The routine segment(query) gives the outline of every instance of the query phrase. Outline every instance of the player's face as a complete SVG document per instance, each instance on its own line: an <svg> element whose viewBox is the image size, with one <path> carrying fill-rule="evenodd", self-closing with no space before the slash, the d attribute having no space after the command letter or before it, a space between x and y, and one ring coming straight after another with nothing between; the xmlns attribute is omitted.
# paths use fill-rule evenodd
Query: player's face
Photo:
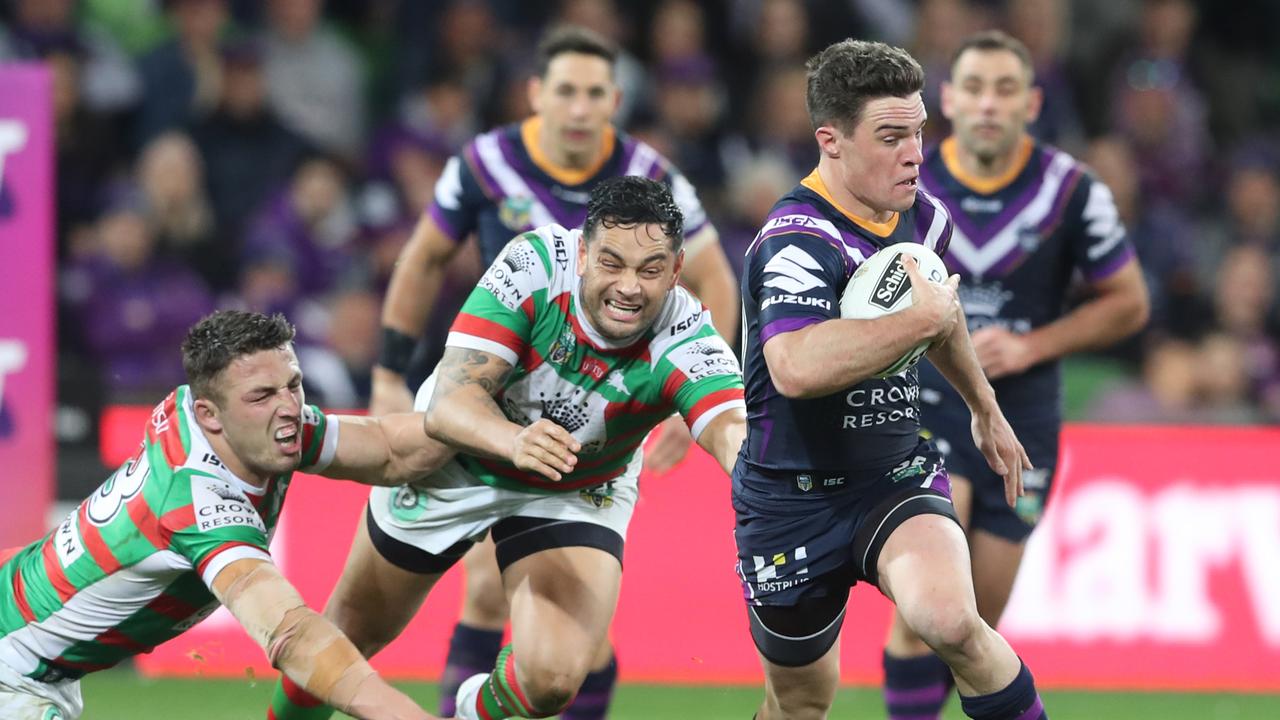
<svg viewBox="0 0 1280 720"><path fill-rule="evenodd" d="M543 121L543 131L562 157L555 159L593 157L600 147L603 133L618 106L620 94L613 80L612 70L607 60L598 56L578 53L561 53L550 61L545 77L532 79L530 86L530 104Z"/></svg>
<svg viewBox="0 0 1280 720"><path fill-rule="evenodd" d="M843 187L862 207L849 208L879 220L873 216L889 212L901 212L910 208L915 201L920 165L923 161L922 130L927 116L920 93L916 93L906 97L884 97L873 99L866 104L861 118L848 135L833 126L820 127L816 133L822 150L830 159Z"/></svg>
<svg viewBox="0 0 1280 720"><path fill-rule="evenodd" d="M970 49L964 52L954 64L950 81L942 85L942 112L953 124L954 132L963 150L977 156L982 163L991 163L1014 151L1028 124L1037 117L1040 105L1040 90L1030 85L1030 74L1017 55L1010 51Z"/></svg>
<svg viewBox="0 0 1280 720"><path fill-rule="evenodd" d="M626 227L599 227L590 242L580 239L578 251L578 273L581 278L581 297L584 308L594 328L609 340L622 341L636 337L651 327L662 308L667 295L675 287L683 261L683 252L672 252L670 240L656 223Z"/></svg>
<svg viewBox="0 0 1280 720"><path fill-rule="evenodd" d="M295 470L301 461L303 392L302 375L296 355L290 344L275 349L261 351L235 359L217 379L219 401L216 405L216 418L226 443L234 457L227 465L260 480Z"/></svg>

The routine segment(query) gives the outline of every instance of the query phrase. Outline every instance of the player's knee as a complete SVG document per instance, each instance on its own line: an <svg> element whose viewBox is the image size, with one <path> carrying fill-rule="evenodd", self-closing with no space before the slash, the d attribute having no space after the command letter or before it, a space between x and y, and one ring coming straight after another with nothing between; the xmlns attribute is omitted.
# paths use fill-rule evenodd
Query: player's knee
<svg viewBox="0 0 1280 720"><path fill-rule="evenodd" d="M554 715L563 710L573 699L581 685L583 673L561 668L543 667L537 667L522 671L521 687L533 710L540 715Z"/></svg>
<svg viewBox="0 0 1280 720"><path fill-rule="evenodd" d="M972 603L954 602L931 603L929 607L916 614L919 620L914 623L916 632L925 643L943 657L967 656L975 654L974 649L985 626Z"/></svg>

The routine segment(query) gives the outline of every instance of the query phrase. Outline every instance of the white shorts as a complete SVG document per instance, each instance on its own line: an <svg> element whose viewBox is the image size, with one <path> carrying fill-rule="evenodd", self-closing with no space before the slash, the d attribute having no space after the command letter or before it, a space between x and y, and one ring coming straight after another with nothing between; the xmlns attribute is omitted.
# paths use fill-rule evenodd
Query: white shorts
<svg viewBox="0 0 1280 720"><path fill-rule="evenodd" d="M0 718L7 720L74 720L80 717L83 707L79 680L65 680L54 683L43 683L21 675L4 663L0 663Z"/></svg>
<svg viewBox="0 0 1280 720"><path fill-rule="evenodd" d="M370 493L368 513L376 546L388 555L378 541L379 532L397 542L435 556L460 556L464 550L455 546L480 540L492 527L500 564L504 559L530 554L514 549L523 543L536 542L536 550L578 545L603 547L604 543L620 558L622 544L635 507L642 456L639 451L620 476L597 487L552 494L510 490L488 486L454 460L421 482L392 488L376 487ZM415 399L415 410L426 410L435 384L434 374L424 382ZM616 544L590 528L578 530L583 524L605 529L616 538Z"/></svg>
<svg viewBox="0 0 1280 720"><path fill-rule="evenodd" d="M509 542L519 544L522 531L559 526L567 532L576 524L586 524L606 529L617 536L619 551L633 513L638 492L637 480L641 463L638 453L623 475L602 486L556 494L540 494L496 488L486 485L454 461L420 484L373 488L369 498L369 517L381 532L397 541L432 555L443 555L459 543L476 542L498 523L503 527L493 529L500 561L512 554L525 555L501 546ZM557 546L592 545L596 543L565 540Z"/></svg>

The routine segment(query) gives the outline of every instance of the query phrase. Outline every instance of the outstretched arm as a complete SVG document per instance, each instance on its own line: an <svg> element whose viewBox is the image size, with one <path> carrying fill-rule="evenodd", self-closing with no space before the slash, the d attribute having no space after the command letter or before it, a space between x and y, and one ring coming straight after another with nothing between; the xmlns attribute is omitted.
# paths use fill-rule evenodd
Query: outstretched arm
<svg viewBox="0 0 1280 720"><path fill-rule="evenodd" d="M426 477L445 465L456 454L453 449L426 434L424 413L398 413L381 417L339 416L335 418L340 424L337 449L333 462L320 473L327 477L352 480L369 485L397 486Z"/></svg>
<svg viewBox="0 0 1280 720"><path fill-rule="evenodd" d="M331 706L362 720L433 720L431 716L379 677L350 641L329 621L306 606L299 594L272 563L258 558L246 558L232 561L214 577L211 586L213 593L266 652L271 663L311 694Z"/></svg>
<svg viewBox="0 0 1280 720"><path fill-rule="evenodd" d="M702 431L697 441L700 446L716 459L727 474L731 475L742 444L746 437L747 428L745 411L739 407L725 411L714 418Z"/></svg>
<svg viewBox="0 0 1280 720"><path fill-rule="evenodd" d="M474 349L447 347L436 372L436 384L426 416L426 430L429 435L462 451L479 456L504 460L523 470L536 472L556 482L573 469L580 445L566 429L545 418L523 427L509 420L494 400L512 369L512 365L494 354Z"/></svg>

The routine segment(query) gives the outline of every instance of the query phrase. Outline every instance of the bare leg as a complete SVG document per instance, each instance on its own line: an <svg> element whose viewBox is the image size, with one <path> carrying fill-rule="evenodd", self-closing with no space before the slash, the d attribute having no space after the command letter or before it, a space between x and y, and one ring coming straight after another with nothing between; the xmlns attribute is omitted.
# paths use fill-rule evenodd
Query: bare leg
<svg viewBox="0 0 1280 720"><path fill-rule="evenodd" d="M803 667L786 667L777 665L761 656L761 661L765 671L765 698L756 715L756 720L822 720L826 717L834 701L839 679L839 653L840 643L838 638L830 650L817 661Z"/></svg>
<svg viewBox="0 0 1280 720"><path fill-rule="evenodd" d="M967 545L963 532L951 519L937 515L918 515L907 520L892 533L883 548L878 563L882 589L896 604L903 620L954 672L958 688L963 695L988 695L1008 686L1018 674L1022 663L1006 642L982 620L977 611Z"/></svg>

